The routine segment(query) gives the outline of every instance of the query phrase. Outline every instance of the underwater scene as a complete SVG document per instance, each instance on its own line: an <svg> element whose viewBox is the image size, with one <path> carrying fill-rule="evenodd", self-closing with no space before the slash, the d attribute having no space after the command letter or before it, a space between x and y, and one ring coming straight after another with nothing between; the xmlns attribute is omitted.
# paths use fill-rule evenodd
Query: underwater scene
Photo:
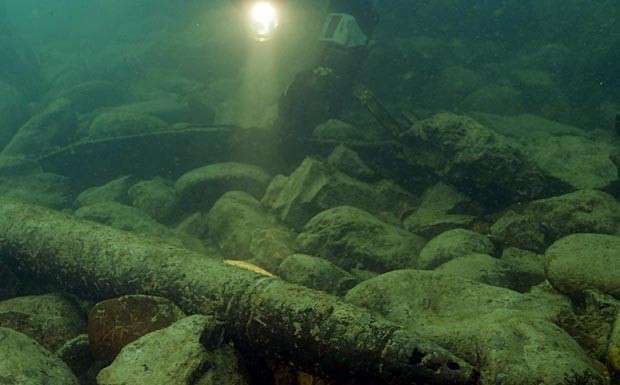
<svg viewBox="0 0 620 385"><path fill-rule="evenodd" d="M0 0L0 385L620 385L620 1L601 0Z"/></svg>

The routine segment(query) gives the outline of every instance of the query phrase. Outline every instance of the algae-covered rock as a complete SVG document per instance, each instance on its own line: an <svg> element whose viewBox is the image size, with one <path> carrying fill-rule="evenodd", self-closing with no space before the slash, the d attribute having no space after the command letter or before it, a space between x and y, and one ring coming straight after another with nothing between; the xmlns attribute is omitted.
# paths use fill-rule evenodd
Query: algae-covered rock
<svg viewBox="0 0 620 385"><path fill-rule="evenodd" d="M344 173L360 180L368 180L374 178L374 171L367 166L361 159L357 153L343 145L338 145L332 152L327 159L327 163Z"/></svg>
<svg viewBox="0 0 620 385"><path fill-rule="evenodd" d="M453 229L440 234L429 241L420 252L417 262L417 268L422 269L433 269L446 262L458 257L474 253L486 254L491 255L495 254L495 247L487 237L483 235L469 230L461 229Z"/></svg>
<svg viewBox="0 0 620 385"><path fill-rule="evenodd" d="M322 140L358 140L363 139L363 133L359 128L349 123L336 119L330 119L324 123L317 125L312 134L316 138Z"/></svg>
<svg viewBox="0 0 620 385"><path fill-rule="evenodd" d="M103 385L138 384L165 385L189 385L193 384L210 385L247 385L234 350L230 345L221 345L223 329L213 318L201 315L193 315L179 321L164 329L147 334L124 348L112 364L101 371L97 378L97 384Z"/></svg>
<svg viewBox="0 0 620 385"><path fill-rule="evenodd" d="M618 167L610 160L610 156L616 146L609 142L599 139L578 128L531 114L523 114L512 116L504 116L476 113L471 116L493 130L520 142L528 156L535 163L546 173L558 179L568 186L574 189L599 189L608 188L618 183Z"/></svg>
<svg viewBox="0 0 620 385"><path fill-rule="evenodd" d="M0 302L0 326L10 328L25 334L34 339L52 352L57 350L67 341L86 331L85 317L72 301L58 294L43 294L45 295L26 296L9 299Z"/></svg>
<svg viewBox="0 0 620 385"><path fill-rule="evenodd" d="M67 178L63 176L55 174L43 172L36 172L20 176L14 176L0 177L0 195L14 199L56 209L66 208L71 200L73 187L71 181Z"/></svg>
<svg viewBox="0 0 620 385"><path fill-rule="evenodd" d="M0 155L0 176L16 176L30 174L34 173L36 171L41 171L40 165L36 162L32 160L26 158L22 156L16 156Z"/></svg>
<svg viewBox="0 0 620 385"><path fill-rule="evenodd" d="M167 123L160 119L155 117L143 114L137 113L111 110L98 115L92 122L88 130L89 137L95 139L130 135L150 133L162 130L168 127Z"/></svg>
<svg viewBox="0 0 620 385"><path fill-rule="evenodd" d="M511 288L510 267L505 261L485 254L474 253L452 259L442 264L434 270L435 272L476 281L494 286Z"/></svg>
<svg viewBox="0 0 620 385"><path fill-rule="evenodd" d="M490 232L489 236L494 242L502 247L515 247L542 253L546 249L547 244L541 224L529 216L517 213L511 210L507 210L490 228Z"/></svg>
<svg viewBox="0 0 620 385"><path fill-rule="evenodd" d="M59 97L66 98L71 101L75 110L81 113L86 113L99 108L112 106L122 104L127 98L126 92L119 86L111 82L103 80L91 80L74 86L60 93Z"/></svg>
<svg viewBox="0 0 620 385"><path fill-rule="evenodd" d="M231 191L223 195L213 206L209 212L208 217L209 237L219 248L224 256L230 259L242 259L259 258L253 262L269 270L273 271L286 256L293 253L293 244L294 234L281 224L274 215L263 208L255 197L240 191ZM266 246L270 252L263 252Z"/></svg>
<svg viewBox="0 0 620 385"><path fill-rule="evenodd" d="M558 239L569 234L580 233L620 234L620 202L610 195L604 192L595 190L580 190L568 194L531 202L526 208L525 213L536 226L540 226L545 236L545 241L549 244Z"/></svg>
<svg viewBox="0 0 620 385"><path fill-rule="evenodd" d="M278 269L280 277L287 281L305 286L314 289L324 291L328 293L340 295L343 294L355 285L358 281L352 275L324 259L303 254L292 254L283 260Z"/></svg>
<svg viewBox="0 0 620 385"><path fill-rule="evenodd" d="M203 209L208 210L218 198L228 191L244 191L258 199L262 198L264 192L270 179L268 173L260 167L254 165L232 162L211 164L191 171L183 175L176 181L175 188L179 197L180 205L186 209Z"/></svg>
<svg viewBox="0 0 620 385"><path fill-rule="evenodd" d="M457 228L468 228L472 227L476 220L476 214L480 214L481 210L471 199L458 191L453 187L441 182L425 190L421 198L420 204L414 212L403 220L403 226L408 230L414 233L427 237L433 237L445 231Z"/></svg>
<svg viewBox="0 0 620 385"><path fill-rule="evenodd" d="M2 258L0 256L0 301L10 298L14 297L17 295L20 284L19 280L11 270L2 262Z"/></svg>
<svg viewBox="0 0 620 385"><path fill-rule="evenodd" d="M269 199L265 199L265 204L270 208L275 211L281 220L296 230L301 230L307 221L315 215L327 209L344 205L356 207L376 215L388 213L397 218L401 216L402 212L409 209L417 204L417 198L410 193L390 182L382 181L372 184L365 183L338 171L332 169L320 161L307 157L296 170L287 178L286 183L283 187L279 187L277 197L273 198L271 193Z"/></svg>
<svg viewBox="0 0 620 385"><path fill-rule="evenodd" d="M348 206L340 206L322 212L311 219L304 227L303 232L298 235L297 240L300 250L305 253L323 258L348 271L354 268L358 268L378 272L382 272L414 266L419 253L426 241L421 237L389 224L383 222L364 210Z"/></svg>
<svg viewBox="0 0 620 385"><path fill-rule="evenodd" d="M8 328L0 327L0 340L3 342L0 345L0 378L3 384L11 385L26 384L71 385L79 385L79 382L70 369L62 360L39 344L34 340L23 334Z"/></svg>
<svg viewBox="0 0 620 385"><path fill-rule="evenodd" d="M73 136L77 128L77 121L75 113L72 108L71 102L66 99L57 99L48 106L45 110L34 116L21 127L2 151L2 155L23 155L29 158L36 158L51 152L69 144L73 140Z"/></svg>
<svg viewBox="0 0 620 385"><path fill-rule="evenodd" d="M181 122L207 125L213 122L214 116L213 110L202 104L192 102L192 101L174 94L165 94L158 98L144 101L135 102L114 108L114 112L136 114L156 117L170 124Z"/></svg>
<svg viewBox="0 0 620 385"><path fill-rule="evenodd" d="M426 172L430 169L441 179L451 184L488 208L492 208L543 197L556 188L548 177L526 155L519 145L483 126L470 118L447 113L441 113L413 125L411 129L402 134L401 139L404 145L404 155L408 162L412 172Z"/></svg>
<svg viewBox="0 0 620 385"><path fill-rule="evenodd" d="M142 210L113 201L105 201L82 207L75 211L75 215L79 218L85 219L101 223L123 230L139 234L160 238L166 242L174 245L201 252L205 251L201 241L192 237L177 233L156 221Z"/></svg>
<svg viewBox="0 0 620 385"><path fill-rule="evenodd" d="M137 178L130 175L126 175L115 179L102 185L91 187L81 192L78 196L75 203L77 207L92 205L98 203L114 201L119 203L126 204L131 203L127 192L130 187L137 182Z"/></svg>
<svg viewBox="0 0 620 385"><path fill-rule="evenodd" d="M178 205L178 199L174 187L174 183L159 177L157 177L151 180L139 182L130 187L127 193L133 207L138 208L146 213L151 217L161 223L167 223L175 216Z"/></svg>
<svg viewBox="0 0 620 385"><path fill-rule="evenodd" d="M378 312L390 320L453 351L469 362L475 362L480 372L479 385L527 385L550 384L572 385L577 384L603 385L607 383L592 365L592 361L581 348L568 334L553 323L560 311L565 311L565 307L509 290L432 272L413 270L399 270L362 282L347 293L346 301Z"/></svg>
<svg viewBox="0 0 620 385"><path fill-rule="evenodd" d="M600 234L574 234L560 239L550 246L545 253L546 261L546 271L548 279L555 288L562 292L576 297L588 289L595 289L601 292L609 294L620 299L620 245L620 237L616 236Z"/></svg>

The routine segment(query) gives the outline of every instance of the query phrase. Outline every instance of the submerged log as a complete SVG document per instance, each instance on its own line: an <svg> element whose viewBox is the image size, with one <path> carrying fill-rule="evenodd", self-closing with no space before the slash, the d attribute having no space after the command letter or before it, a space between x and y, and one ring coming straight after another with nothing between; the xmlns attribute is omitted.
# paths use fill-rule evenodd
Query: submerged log
<svg viewBox="0 0 620 385"><path fill-rule="evenodd" d="M105 226L76 219L69 215L31 205L0 199L0 252L14 268L54 282L81 295L99 299L137 293L164 296L178 303L186 312L213 315L225 323L227 336L241 349L293 363L300 368L334 379L361 379L393 384L474 384L476 374L470 365L444 349L418 336L404 331L397 325L342 301L338 298L225 264L201 254L173 247L153 239L147 239Z"/></svg>

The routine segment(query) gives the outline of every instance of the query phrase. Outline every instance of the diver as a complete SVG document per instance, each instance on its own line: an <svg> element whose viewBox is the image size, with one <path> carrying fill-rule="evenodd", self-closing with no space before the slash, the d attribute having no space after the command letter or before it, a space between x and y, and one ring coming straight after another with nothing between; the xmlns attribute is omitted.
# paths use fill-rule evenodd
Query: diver
<svg viewBox="0 0 620 385"><path fill-rule="evenodd" d="M368 44L378 20L378 15L374 6L374 0L331 0L319 38L321 45L321 53L312 67L297 74L280 98L278 106L278 116L276 128L286 135L297 137L309 137L316 126L330 118L338 115L342 109L344 101L352 94L353 87L368 54ZM258 19L253 28L259 39L265 38L277 28L277 22L269 17L274 14L270 11L268 2L254 3Z"/></svg>

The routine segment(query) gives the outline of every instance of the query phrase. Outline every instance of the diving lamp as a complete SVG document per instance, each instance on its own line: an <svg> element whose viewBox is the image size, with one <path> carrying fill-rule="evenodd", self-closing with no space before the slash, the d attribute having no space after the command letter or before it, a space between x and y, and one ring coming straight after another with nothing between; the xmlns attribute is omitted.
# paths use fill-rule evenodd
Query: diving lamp
<svg viewBox="0 0 620 385"><path fill-rule="evenodd" d="M273 38L280 22L278 11L273 3L266 1L260 1L250 5L248 19L249 17L249 28L252 35L257 41L266 41Z"/></svg>

